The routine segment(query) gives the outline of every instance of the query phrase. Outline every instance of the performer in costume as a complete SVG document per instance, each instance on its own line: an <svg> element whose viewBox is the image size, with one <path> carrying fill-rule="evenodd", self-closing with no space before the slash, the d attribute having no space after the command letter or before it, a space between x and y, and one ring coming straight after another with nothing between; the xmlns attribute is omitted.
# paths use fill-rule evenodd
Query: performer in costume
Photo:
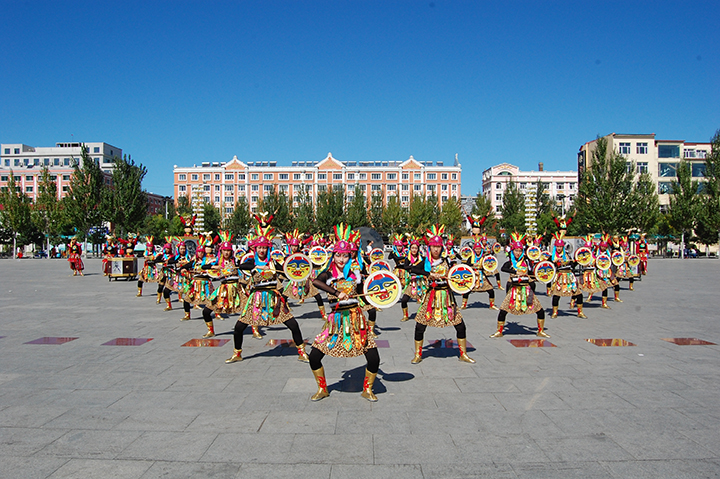
<svg viewBox="0 0 720 479"><path fill-rule="evenodd" d="M490 282L482 266L482 261L486 253L481 242L479 237L474 237L473 248L473 254L464 262L474 269L476 276L475 283L472 290L462 295L463 300L461 308L466 310L469 296L471 292L480 292L487 291L489 296L489 309L494 310L499 310L495 305L495 298L494 287Z"/></svg>
<svg viewBox="0 0 720 479"><path fill-rule="evenodd" d="M585 243L584 246L590 249L592 254L592 262L584 266L580 265L581 273L579 280L580 286L580 290L584 293L588 294L588 301L590 301L594 293L606 290L607 286L599 279L596 264L597 257L594 253L595 248L594 247L593 235L588 235L583 238ZM609 309L607 302L607 293L605 292L602 301L602 308Z"/></svg>
<svg viewBox="0 0 720 479"><path fill-rule="evenodd" d="M602 298L603 308L610 309L607 303L608 289L613 288L615 289L615 302L623 302L618 299L619 289L618 282L611 267L606 270L597 269L596 272L602 293ZM595 249L595 256L596 258L601 254L606 254L611 258L610 243L610 235L603 233L600 240ZM590 295L589 300L591 299L592 295Z"/></svg>
<svg viewBox="0 0 720 479"><path fill-rule="evenodd" d="M192 272L192 277L187 292L183 295L187 302L196 306L205 306L209 304L211 295L214 290L213 284L208 272L217 263L217 259L213 254L215 239L211 233L208 233L200 242L196 251L196 257L191 263L187 265L188 270ZM190 320L190 312L187 308L184 320Z"/></svg>
<svg viewBox="0 0 720 479"><path fill-rule="evenodd" d="M622 265L616 266L615 275L618 280L627 280L629 283L629 290L634 291L634 281L635 275L628 263L628 261L630 254L628 237L626 236L620 237L616 234L613 238L613 244L611 249L614 251L617 250L623 251L625 260ZM618 292L619 290L619 284L618 286Z"/></svg>
<svg viewBox="0 0 720 479"><path fill-rule="evenodd" d="M637 244L636 248L637 254L640 258L641 261L638 270L640 275L647 275L648 255L649 251L645 233L641 233L640 238Z"/></svg>
<svg viewBox="0 0 720 479"><path fill-rule="evenodd" d="M289 281L287 285L283 288L283 293L286 297L297 300L302 304L307 297L312 297L315 299L321 314L325 313L324 303L321 294L312 284L312 277L308 277L307 279L301 282L293 281ZM303 244L300 231L296 229L285 234L286 242L288 249L288 253L286 256L301 252ZM311 238L306 241L309 242Z"/></svg>
<svg viewBox="0 0 720 479"><path fill-rule="evenodd" d="M370 327L356 296L362 293L362 273L357 267L353 268L350 259L351 254L350 239L350 226L341 225L334 227L337 240L333 248L333 255L327 269L320 273L314 281L314 285L327 293L331 308L331 312L328 316L322 331L315 339L309 357L311 369L315 377L318 387L317 393L311 397L311 401L317 401L329 396L322 360L325 355L336 357L353 357L364 354L367 361L362 397L374 402L377 398L372 390L379 368L380 360L376 344L370 332Z"/></svg>
<svg viewBox="0 0 720 479"><path fill-rule="evenodd" d="M484 254L492 254L492 250L489 245L487 236L483 232L483 226L487 219L487 215L480 217L476 215L468 215L467 218L471 226L471 230L473 237L479 237ZM500 272L495 273L496 284L498 289L503 291L503 288L500 276Z"/></svg>
<svg viewBox="0 0 720 479"><path fill-rule="evenodd" d="M551 286L552 302L553 312L551 318L556 318L558 315L559 301L560 297L569 297L577 303L578 318L587 318L583 311L583 297L573 270L575 263L569 256L565 250L564 234L561 230L553 235L553 243L551 255L551 259L555 264L557 272Z"/></svg>
<svg viewBox="0 0 720 479"><path fill-rule="evenodd" d="M359 230L348 232L350 252L350 266L352 270L358 270L362 276L368 276L369 257L362 254L359 245L361 242L361 236ZM359 303L364 312L367 313L369 328L369 335L375 340L380 333L375 330L378 309L365 300L361 296Z"/></svg>
<svg viewBox="0 0 720 479"><path fill-rule="evenodd" d="M459 360L470 363L476 362L467 355L466 327L452 292L449 288L447 277L450 265L446 258L442 258L443 241L441 236L444 232L444 226L433 225L427 232L425 240L429 248L429 255L422 264L412 267L410 272L428 277L429 290L424 295L415 318L416 324L414 337L415 341L415 356L410 363L416 364L422 361L422 351L425 329L429 326L441 328L454 325L457 333L457 340L460 353Z"/></svg>
<svg viewBox="0 0 720 479"><path fill-rule="evenodd" d="M106 235L106 242L103 246L103 254L102 267L104 276L109 276L111 272L111 259L117 255L117 248L116 241L115 237L111 235Z"/></svg>
<svg viewBox="0 0 720 479"><path fill-rule="evenodd" d="M205 270L213 273L212 278L221 280L221 285L212 291L203 309L202 314L208 331L202 338L211 338L215 336L212 314L214 311L217 317L221 314L231 314L239 312L247 298L239 284L239 278L235 258L233 257L232 234L221 230L219 234L222 241L219 248L220 256L217 261L205 266Z"/></svg>
<svg viewBox="0 0 720 479"><path fill-rule="evenodd" d="M300 361L309 361L305 351L304 340L298 324L287 305L287 300L281 293L279 289L279 283L283 268L271 258L272 240L274 236L274 229L270 226L258 226L256 228L256 236L252 248L255 253L254 257L238 266L239 270L252 271L252 284L251 289L234 329L234 355L225 361L228 363L242 361L242 353L243 333L248 325L259 327L283 323L290 330L298 352Z"/></svg>
<svg viewBox="0 0 720 479"><path fill-rule="evenodd" d="M401 303L403 314L401 321L409 321L408 302L411 299L420 302L427 289L427 285L426 278L422 275L411 273L412 267L424 264L424 259L420 252L420 239L413 235L410 235L407 256L399 261L401 274L397 276L401 280L401 284L404 288Z"/></svg>
<svg viewBox="0 0 720 479"><path fill-rule="evenodd" d="M180 241L177 246L177 253L166 261L165 268L167 272L165 286L163 290L163 296L167 305L164 311L172 311L171 299L170 296L173 291L178 292L180 301L186 278L187 271L182 268L192 260L187 251L187 247L185 243ZM185 302L184 308L189 312L190 304Z"/></svg>
<svg viewBox="0 0 720 479"><path fill-rule="evenodd" d="M67 249L68 253L68 260L70 264L70 267L73 272L73 276L77 276L78 272L83 277L84 264L81 257L82 255L82 249L76 238L72 238L69 245Z"/></svg>
<svg viewBox="0 0 720 479"><path fill-rule="evenodd" d="M144 265L139 275L138 284L137 282L138 290L137 297L141 297L142 295L143 286L144 282L158 282L158 280L160 273L155 262L155 258L156 256L153 243L154 237L152 236L146 236L146 248Z"/></svg>
<svg viewBox="0 0 720 479"><path fill-rule="evenodd" d="M503 265L501 270L510 275L507 286L507 293L498 313L497 326L496 332L489 337L494 338L502 337L507 314L522 315L535 313L537 317L537 336L549 338L550 336L544 331L545 313L539 300L535 294L533 285L534 281L531 275L534 267L533 263L524 253L524 236L513 231L511 235L509 259Z"/></svg>
<svg viewBox="0 0 720 479"><path fill-rule="evenodd" d="M166 263L173 255L172 237L165 237L166 242L163 247L163 252L155 256L155 264L159 272L157 281L158 283L157 298L156 303L160 305L165 285L169 272L166 267Z"/></svg>

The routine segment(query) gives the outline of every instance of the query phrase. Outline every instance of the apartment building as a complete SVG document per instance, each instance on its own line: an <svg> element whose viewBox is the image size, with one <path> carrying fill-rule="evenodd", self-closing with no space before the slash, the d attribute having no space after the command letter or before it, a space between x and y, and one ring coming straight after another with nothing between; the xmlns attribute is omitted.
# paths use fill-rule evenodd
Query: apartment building
<svg viewBox="0 0 720 479"><path fill-rule="evenodd" d="M669 203L669 195L671 182L676 179L676 172L679 161L684 159L690 162L693 179L703 179L705 169L705 158L711 151L711 143L701 143L687 142L683 140L660 140L655 138L655 134L622 134L612 133L604 137L608 143L608 150L617 152L625 157L629 167L634 163L636 173L648 172L657 186L661 208L667 207ZM593 154L597 145L597 139L586 143L581 146L578 153L578 172L580 176L585 169L591 167Z"/></svg>
<svg viewBox="0 0 720 479"><path fill-rule="evenodd" d="M200 195L205 201L213 204L225 214L231 214L238 198L245 197L252 210L256 211L261 200L276 188L297 203L300 194L304 191L315 201L318 194L331 188L344 187L348 202L353 200L356 184L363 191L369 203L372 194L383 194L385 200L395 195L403 206L407 206L412 195L436 196L440 205L452 197L460 200L461 190L461 166L456 156L451 165L445 165L443 161L419 161L411 157L404 161L339 161L329 153L322 161L292 161L291 166L280 166L274 161L254 161L242 162L235 156L230 162L207 162L189 167L174 167L174 187L175 197Z"/></svg>
<svg viewBox="0 0 720 479"><path fill-rule="evenodd" d="M512 180L522 194L529 190L533 190L536 183L541 180L547 194L566 212L572 204L577 193L578 180L576 171L545 171L543 163L539 163L537 171L521 171L517 166L507 163L503 163L484 170L482 178L482 193L490 201L497 217L501 217L501 211L503 203L503 199L508 183Z"/></svg>

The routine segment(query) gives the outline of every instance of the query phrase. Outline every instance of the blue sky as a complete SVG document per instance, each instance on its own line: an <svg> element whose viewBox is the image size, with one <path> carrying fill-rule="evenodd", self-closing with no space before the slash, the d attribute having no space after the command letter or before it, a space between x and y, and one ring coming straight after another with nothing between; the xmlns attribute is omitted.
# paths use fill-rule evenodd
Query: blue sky
<svg viewBox="0 0 720 479"><path fill-rule="evenodd" d="M106 141L149 168L144 187L156 193L172 195L172 165L190 166L203 161L270 160L288 166L292 160L321 160L329 152L342 161L396 160L451 161L457 152L463 167L463 194L475 194L481 187L482 170L505 161L529 170L544 162L546 170L575 170L578 147L602 133L656 133L659 138L706 142L720 126L720 39L715 20L720 12L720 2L655 2L467 1L198 1L48 2L3 0L0 142L50 146L61 141Z"/></svg>

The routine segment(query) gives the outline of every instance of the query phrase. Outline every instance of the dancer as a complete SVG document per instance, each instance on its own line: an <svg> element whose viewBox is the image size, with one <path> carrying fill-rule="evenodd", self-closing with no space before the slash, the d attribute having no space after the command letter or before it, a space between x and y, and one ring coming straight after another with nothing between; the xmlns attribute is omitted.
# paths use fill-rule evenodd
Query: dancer
<svg viewBox="0 0 720 479"><path fill-rule="evenodd" d="M375 340L369 333L370 324L366 321L356 295L362 294L362 273L357 267L353 268L350 259L351 254L350 239L351 227L340 224L335 227L336 242L333 248L333 255L327 269L320 273L313 283L317 288L327 292L331 307L331 311L320 334L316 337L309 356L310 366L318 386L318 391L311 397L311 401L317 401L329 396L322 360L325 355L344 358L365 355L367 362L362 397L373 402L378 400L372 390L379 368L380 360Z"/></svg>
<svg viewBox="0 0 720 479"><path fill-rule="evenodd" d="M192 278L189 284L188 290L183 295L187 303L197 306L206 306L210 301L214 288L209 271L217 262L217 258L213 255L214 246L216 237L213 237L212 233L208 233L204 238L200 240L196 253L195 259L187 265L188 270L192 272ZM183 320L191 320L189 308L186 308Z"/></svg>
<svg viewBox="0 0 720 479"><path fill-rule="evenodd" d="M452 292L449 288L447 277L450 265L447 259L442 257L443 247L443 240L441 236L444 232L444 226L433 225L427 232L425 241L429 248L429 256L422 264L412 267L411 272L428 277L429 289L424 296L415 317L416 324L414 337L415 341L415 355L411 363L416 364L422 361L422 350L424 339L424 334L427 326L442 328L453 325L456 329L459 352L459 360L470 363L476 362L467 355L466 341L466 327Z"/></svg>
<svg viewBox="0 0 720 479"><path fill-rule="evenodd" d="M408 252L401 264L402 272L402 276L398 276L404 289L401 299L401 305L403 313L402 321L409 321L408 302L411 299L420 302L427 289L427 282L425 277L411 272L413 267L423 265L424 259L420 252L420 239L413 235L409 235L409 243Z"/></svg>
<svg viewBox="0 0 720 479"><path fill-rule="evenodd" d="M239 283L238 269L233 255L232 234L221 230L219 234L222 241L219 248L220 256L216 262L206 269L217 279L221 279L221 285L211 293L202 313L208 331L202 338L211 338L215 336L214 325L212 317L213 312L218 316L222 314L233 314L239 312L245 303L246 297Z"/></svg>
<svg viewBox="0 0 720 479"><path fill-rule="evenodd" d="M553 235L553 242L551 258L556 267L556 275L551 286L550 291L552 295L552 302L553 312L551 318L557 318L558 314L559 302L560 297L569 297L577 303L578 318L587 319L583 311L583 297L573 270L575 263L569 256L565 250L564 232L560 231Z"/></svg>
<svg viewBox="0 0 720 479"><path fill-rule="evenodd" d="M480 292L487 291L489 298L489 309L494 310L499 310L495 305L495 297L494 288L486 274L482 265L482 261L485 255L482 243L480 242L479 237L475 237L473 244L473 254L464 262L468 265L472 267L476 275L475 283L472 290L462 295L463 300L461 308L466 310L469 296L473 292Z"/></svg>
<svg viewBox="0 0 720 479"><path fill-rule="evenodd" d="M73 276L81 275L79 276L84 276L83 272L84 268L84 264L81 257L82 255L82 248L77 242L77 238L72 238L68 247L68 260L70 264L70 267L73 272Z"/></svg>
<svg viewBox="0 0 720 479"><path fill-rule="evenodd" d="M522 315L535 313L537 317L537 336L547 338L551 337L544 331L545 313L539 300L535 294L533 285L534 281L531 275L533 268L533 263L524 253L524 236L514 232L511 235L510 249L511 247L510 258L503 265L501 270L510 275L508 282L506 296L500 307L497 320L497 330L490 338L502 337L507 314Z"/></svg>

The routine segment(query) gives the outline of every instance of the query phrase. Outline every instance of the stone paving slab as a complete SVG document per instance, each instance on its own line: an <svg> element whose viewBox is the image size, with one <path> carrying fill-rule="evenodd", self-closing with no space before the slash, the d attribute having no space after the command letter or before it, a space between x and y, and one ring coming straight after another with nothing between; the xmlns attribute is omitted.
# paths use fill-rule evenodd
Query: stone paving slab
<svg viewBox="0 0 720 479"><path fill-rule="evenodd" d="M136 282L111 281L99 274L100 260L88 259L86 277L71 277L65 260L0 260L0 464L0 478L175 477L463 478L486 477L679 478L720 477L720 298L717 292L720 262L712 260L650 260L650 273L631 293L623 282L622 303L609 302L612 310L599 309L599 297L586 304L587 321L578 319L563 297L560 317L545 322L555 348L515 348L507 339L534 339L535 316L508 317L508 334L502 339L487 338L495 329L497 313L485 308L486 295L472 295L465 317L474 365L457 362L457 349L432 347L438 339L455 339L454 328L427 329L423 362L412 366L414 321L402 322L399 304L378 314L381 364L374 389L380 401L371 404L360 397L365 358L324 358L330 397L314 404L308 399L317 389L308 365L297 360L296 350L267 342L291 339L285 327L264 328L261 342L245 336L242 363L224 364L232 352L232 341L220 347L180 347L206 332L199 310L192 310L192 321L181 321L182 305L173 294L173 312L155 303L155 285L145 284L143 297L136 298ZM292 306L304 336L311 341L322 325L314 302ZM587 338L619 338L637 344L633 347L596 347ZM215 321L218 338L232 339L235 316ZM661 338L700 338L719 345L679 346ZM114 338L154 338L138 346L103 346ZM61 345L25 343L44 337L78 337ZM538 295L549 312L550 297Z"/></svg>

